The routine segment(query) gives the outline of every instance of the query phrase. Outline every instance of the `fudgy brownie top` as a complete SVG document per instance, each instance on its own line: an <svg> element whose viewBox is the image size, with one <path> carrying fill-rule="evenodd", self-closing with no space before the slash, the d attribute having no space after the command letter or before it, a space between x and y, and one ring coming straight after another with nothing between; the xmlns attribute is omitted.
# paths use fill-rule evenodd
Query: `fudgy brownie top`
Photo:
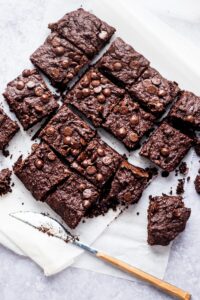
<svg viewBox="0 0 200 300"><path fill-rule="evenodd" d="M68 168L64 165L45 143L38 144L34 145L33 151L28 158L24 160L20 157L14 166L14 172L23 183L25 186L33 195L37 200L43 200L52 189L63 180L69 176L70 172Z"/></svg>
<svg viewBox="0 0 200 300"><path fill-rule="evenodd" d="M59 214L70 228L75 228L84 216L86 212L97 199L99 194L96 188L90 183L79 175L73 173L63 184L59 185L55 191L47 197L46 201L51 207L54 210Z"/></svg>
<svg viewBox="0 0 200 300"><path fill-rule="evenodd" d="M11 176L12 172L7 168L6 169L2 169L0 172L0 196L1 196L8 193L9 192L11 192L11 188L10 186L11 180Z"/></svg>
<svg viewBox="0 0 200 300"><path fill-rule="evenodd" d="M86 73L83 77L67 95L65 101L73 105L84 114L89 118L96 127L100 126L112 109L120 100L124 96L124 91L116 86L112 83L103 75L95 69L92 69Z"/></svg>
<svg viewBox="0 0 200 300"><path fill-rule="evenodd" d="M11 120L4 112L0 107L0 150L2 150L7 146L9 142L15 134L19 129L19 127L17 124L17 122Z"/></svg>
<svg viewBox="0 0 200 300"><path fill-rule="evenodd" d="M90 181L96 186L100 188L113 176L122 160L122 156L115 151L99 138L96 138L91 141L83 152L76 159L72 164L72 168L76 169L76 170Z"/></svg>
<svg viewBox="0 0 200 300"><path fill-rule="evenodd" d="M151 112L154 113L159 114L165 111L167 105L173 101L177 95L179 89L177 83L168 80L161 76L161 74L153 68L149 67L150 68L146 69L137 82L130 87L129 91L133 96L137 98L139 102Z"/></svg>
<svg viewBox="0 0 200 300"><path fill-rule="evenodd" d="M168 245L171 241L177 237L177 235L185 229L186 223L189 218L191 211L191 209L185 207L181 196L169 196L165 195L163 196L156 196L151 198L149 207L148 212L148 243L151 245L164 245L162 246Z"/></svg>
<svg viewBox="0 0 200 300"><path fill-rule="evenodd" d="M49 28L53 31L57 32L81 49L88 57L92 57L98 53L109 40L114 33L115 29L95 16L89 12L85 10L81 8L71 12L64 15L65 16L55 23L49 24Z"/></svg>
<svg viewBox="0 0 200 300"><path fill-rule="evenodd" d="M103 127L109 131L120 140L123 142L128 149L133 149L138 143L145 133L149 131L153 126L153 122L155 118L151 113L146 112L140 107L138 103L133 101L127 94L113 109L106 119L105 123L103 123Z"/></svg>
<svg viewBox="0 0 200 300"><path fill-rule="evenodd" d="M143 169L132 165L126 161L123 161L114 177L113 182L112 180L111 188L109 193L108 198L114 198L121 202L130 204L131 203L137 203L140 198L147 184L149 178L149 174Z"/></svg>
<svg viewBox="0 0 200 300"><path fill-rule="evenodd" d="M136 51L129 45L119 38L117 38L111 45L107 52L103 56L100 60L97 65L100 70L119 84L125 87L131 86L138 78L142 73L149 65L149 61L143 56Z"/></svg>
<svg viewBox="0 0 200 300"><path fill-rule="evenodd" d="M39 74L36 69L31 70L24 70L22 74L8 84L6 89L4 95L11 109L16 115L25 130L26 130L38 122L45 117L51 114L58 106L58 105L52 94Z"/></svg>
<svg viewBox="0 0 200 300"><path fill-rule="evenodd" d="M195 186L195 188L198 194L199 193L200 195L200 175L197 175L194 182Z"/></svg>
<svg viewBox="0 0 200 300"><path fill-rule="evenodd" d="M193 126L194 127L200 128L200 97L198 97L191 92L186 91L182 91L178 99L173 106L169 114L172 118L186 123Z"/></svg>
<svg viewBox="0 0 200 300"><path fill-rule="evenodd" d="M64 104L57 113L40 133L40 137L52 147L60 154L66 158L71 163L80 153L94 136L95 136L96 132L89 127L83 120L76 115Z"/></svg>
<svg viewBox="0 0 200 300"><path fill-rule="evenodd" d="M77 48L68 41L59 36L57 33L52 33L54 34L49 35L44 44L41 46L32 54L30 58L33 64L34 64L46 74L51 80L53 85L57 85L59 87L64 87L71 80L76 76L82 67L86 65L89 61L85 55Z"/></svg>
<svg viewBox="0 0 200 300"><path fill-rule="evenodd" d="M142 156L146 157L159 166L163 169L169 172L173 171L178 165L187 152L190 148L192 143L192 139L178 130L174 128L170 125L164 122L156 129L150 137L143 145L140 152Z"/></svg>

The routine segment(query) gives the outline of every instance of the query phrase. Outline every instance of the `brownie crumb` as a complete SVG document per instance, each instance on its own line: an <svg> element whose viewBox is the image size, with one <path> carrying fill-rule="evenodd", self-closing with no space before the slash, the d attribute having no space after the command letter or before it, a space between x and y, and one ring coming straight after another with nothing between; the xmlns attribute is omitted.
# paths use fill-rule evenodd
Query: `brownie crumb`
<svg viewBox="0 0 200 300"><path fill-rule="evenodd" d="M4 169L0 171L0 196L1 196L8 193L9 192L13 191L12 190L10 186L11 180L11 176L12 172L7 168L8 169Z"/></svg>
<svg viewBox="0 0 200 300"><path fill-rule="evenodd" d="M190 176L187 177L187 182L191 181L190 180Z"/></svg>
<svg viewBox="0 0 200 300"><path fill-rule="evenodd" d="M179 170L180 174L185 175L187 174L189 170L187 166L187 163L185 162L181 162L180 167L179 165Z"/></svg>
<svg viewBox="0 0 200 300"><path fill-rule="evenodd" d="M24 205L24 202L20 203L23 205Z"/></svg>
<svg viewBox="0 0 200 300"><path fill-rule="evenodd" d="M177 168L175 171L175 176L177 177L179 174L179 170Z"/></svg>
<svg viewBox="0 0 200 300"><path fill-rule="evenodd" d="M169 193L171 196L173 193L172 186Z"/></svg>
<svg viewBox="0 0 200 300"><path fill-rule="evenodd" d="M3 155L6 157L8 157L10 155L9 151L4 148L2 151Z"/></svg>
<svg viewBox="0 0 200 300"><path fill-rule="evenodd" d="M152 179L152 178L157 176L158 174L158 169L155 167L151 167L153 168L146 168L145 171L147 171L149 174L149 180Z"/></svg>
<svg viewBox="0 0 200 300"><path fill-rule="evenodd" d="M179 195L183 194L184 192L184 187L185 179L184 178L182 179L178 179L178 184L176 190L176 194Z"/></svg>
<svg viewBox="0 0 200 300"><path fill-rule="evenodd" d="M167 171L162 171L161 174L162 177L168 177L169 176L169 172Z"/></svg>
<svg viewBox="0 0 200 300"><path fill-rule="evenodd" d="M200 175L197 175L195 180L194 183L196 191L196 192L200 194Z"/></svg>
<svg viewBox="0 0 200 300"><path fill-rule="evenodd" d="M138 217L140 214L138 211L137 213L136 213Z"/></svg>

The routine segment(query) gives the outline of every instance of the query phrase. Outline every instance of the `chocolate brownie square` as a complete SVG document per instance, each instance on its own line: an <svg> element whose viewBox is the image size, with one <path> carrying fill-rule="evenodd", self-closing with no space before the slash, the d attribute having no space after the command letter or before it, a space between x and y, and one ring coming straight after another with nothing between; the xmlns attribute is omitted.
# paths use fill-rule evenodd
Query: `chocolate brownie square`
<svg viewBox="0 0 200 300"><path fill-rule="evenodd" d="M29 129L31 127L37 123L45 117L50 115L54 110L58 108L58 104L51 93L41 76L36 69L31 70L24 70L22 74L8 84L6 89L4 93L4 96L10 108L16 115L25 130Z"/></svg>
<svg viewBox="0 0 200 300"><path fill-rule="evenodd" d="M112 133L117 139L121 140L128 149L134 149L138 143L144 135L146 133L153 127L153 123L155 118L152 114L145 111L140 107L138 103L134 101L127 95L113 108L113 109L106 119L105 123L103 123L103 127Z"/></svg>
<svg viewBox="0 0 200 300"><path fill-rule="evenodd" d="M114 33L115 29L89 12L81 8L77 10L66 14L65 14L63 18L56 22L48 25L52 32L58 32L62 36L78 47L90 58L97 54L110 39Z"/></svg>
<svg viewBox="0 0 200 300"><path fill-rule="evenodd" d="M47 197L46 202L52 209L58 213L70 228L74 229L85 215L87 211L96 200L100 196L95 186L79 175L72 172L70 177L63 183L56 188L56 190Z"/></svg>
<svg viewBox="0 0 200 300"><path fill-rule="evenodd" d="M62 163L59 159L44 142L38 145L34 145L33 152L29 156L29 157L24 160L20 157L14 166L14 171L18 178L22 181L25 186L33 195L37 200L43 201L47 195L54 187L65 179L69 176L70 172L66 165Z"/></svg>
<svg viewBox="0 0 200 300"><path fill-rule="evenodd" d="M161 75L158 71L150 67L145 70L143 74L139 77L138 81L129 88L129 91L132 96L137 98L140 103L147 109L152 113L159 114L163 113L166 109L167 105L171 103L175 99L177 95L179 90L178 86L176 82L169 81L163 77Z"/></svg>
<svg viewBox="0 0 200 300"><path fill-rule="evenodd" d="M99 127L106 118L112 109L120 100L124 96L124 91L116 86L112 83L103 75L95 69L92 69L86 73L83 77L67 95L65 101L71 104L84 114L88 119L90 119L94 126Z"/></svg>
<svg viewBox="0 0 200 300"><path fill-rule="evenodd" d="M119 154L99 138L95 138L90 142L86 148L76 159L71 166L86 178L99 188L102 188L107 181L112 177L117 170L118 167L123 158L120 154Z"/></svg>
<svg viewBox="0 0 200 300"><path fill-rule="evenodd" d="M19 129L19 127L17 123L9 118L0 107L0 150L2 150L7 146L9 142Z"/></svg>
<svg viewBox="0 0 200 300"><path fill-rule="evenodd" d="M200 128L200 97L199 97L195 95L191 92L186 91L182 91L179 96L178 99L173 106L169 114L169 115L172 119L180 121L198 129Z"/></svg>
<svg viewBox="0 0 200 300"><path fill-rule="evenodd" d="M146 157L163 169L169 172L173 171L178 165L186 154L190 148L192 144L192 139L178 130L174 128L170 125L164 122L156 129L150 137L143 145L140 151L140 155Z"/></svg>
<svg viewBox="0 0 200 300"><path fill-rule="evenodd" d="M61 155L71 163L80 153L94 136L95 136L96 132L87 125L81 118L76 115L64 104L41 132L39 136Z"/></svg>
<svg viewBox="0 0 200 300"><path fill-rule="evenodd" d="M143 169L135 166L131 164L126 161L123 161L115 175L112 182L110 191L108 195L108 198L112 199L116 199L119 203L120 202L128 204L132 204L138 202L148 182L149 178L149 174Z"/></svg>
<svg viewBox="0 0 200 300"><path fill-rule="evenodd" d="M7 194L7 193L12 191L10 186L11 180L11 176L12 172L7 168L6 169L2 169L0 172L0 196L1 196L5 194Z"/></svg>
<svg viewBox="0 0 200 300"><path fill-rule="evenodd" d="M111 45L110 47L97 64L98 68L116 83L124 87L130 87L149 66L149 62L144 56L140 54L131 46L124 42L121 38L117 38Z"/></svg>
<svg viewBox="0 0 200 300"><path fill-rule="evenodd" d="M164 195L162 196L156 196L150 198L150 202L148 210L148 243L151 245L161 245L165 246L167 245L178 236L178 234L184 231L187 221L189 218L191 213L191 209L185 207L182 197L178 196L170 196Z"/></svg>
<svg viewBox="0 0 200 300"><path fill-rule="evenodd" d="M60 88L64 88L70 80L71 80L79 73L80 69L90 62L85 55L81 51L68 41L64 39L54 32L53 34L49 35L44 44L37 49L31 56L30 58L33 64L35 65L49 77L53 85Z"/></svg>

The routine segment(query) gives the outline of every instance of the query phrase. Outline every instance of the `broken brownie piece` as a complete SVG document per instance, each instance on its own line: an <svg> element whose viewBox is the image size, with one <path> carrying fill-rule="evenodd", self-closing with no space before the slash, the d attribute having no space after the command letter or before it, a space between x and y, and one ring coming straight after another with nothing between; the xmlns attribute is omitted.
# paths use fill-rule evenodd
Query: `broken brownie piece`
<svg viewBox="0 0 200 300"><path fill-rule="evenodd" d="M78 156L83 149L95 135L97 133L89 127L81 118L76 115L64 104L41 132L39 136L46 142L55 150L70 162L74 161L74 158Z"/></svg>
<svg viewBox="0 0 200 300"><path fill-rule="evenodd" d="M72 172L68 179L67 179L60 185L56 189L56 190L47 197L46 202L50 207L58 213L70 228L75 228L84 216L85 216L86 212L97 199L100 196L95 186L79 175Z"/></svg>
<svg viewBox="0 0 200 300"><path fill-rule="evenodd" d="M144 135L146 133L153 127L153 122L155 118L151 113L146 112L140 107L138 103L131 100L129 96L125 94L125 96L113 109L106 119L105 123L103 123L103 127L112 133L117 139L121 140L128 149L134 149L138 143Z"/></svg>
<svg viewBox="0 0 200 300"><path fill-rule="evenodd" d="M16 115L25 130L29 129L31 127L37 123L45 117L51 114L54 110L58 108L58 104L51 93L41 76L36 69L31 70L24 70L22 74L8 84L6 89L4 93L4 96L10 108Z"/></svg>
<svg viewBox="0 0 200 300"><path fill-rule="evenodd" d="M31 56L30 58L33 64L35 65L49 77L53 85L62 88L64 88L70 80L72 80L78 73L82 67L83 67L90 62L85 55L78 49L68 41L64 39L54 32L53 34L49 35L44 44L37 49Z"/></svg>
<svg viewBox="0 0 200 300"><path fill-rule="evenodd" d="M90 58L97 54L110 39L114 33L115 29L95 16L89 12L81 8L80 8L75 11L65 14L63 18L56 22L48 25L52 32L58 32L62 36L74 44L86 54Z"/></svg>
<svg viewBox="0 0 200 300"><path fill-rule="evenodd" d="M200 175L197 175L194 182L195 186L196 192L200 194Z"/></svg>
<svg viewBox="0 0 200 300"><path fill-rule="evenodd" d="M81 112L89 119L90 119L94 126L99 127L106 118L112 109L122 98L124 94L124 90L121 89L116 86L109 80L103 75L95 69L90 69L75 86L67 95L65 101L70 104L71 104L75 107Z"/></svg>
<svg viewBox="0 0 200 300"><path fill-rule="evenodd" d="M163 122L152 134L149 138L143 145L140 151L140 155L141 155L147 158L163 169L169 172L173 171L179 164L190 148L192 144L192 139L189 137L165 122Z"/></svg>
<svg viewBox="0 0 200 300"><path fill-rule="evenodd" d="M33 195L37 200L43 201L47 195L54 187L65 179L69 176L70 172L66 165L61 162L58 158L44 142L38 145L34 143L34 148L32 153L24 160L20 157L14 166L14 171L18 178L22 181L25 186Z"/></svg>
<svg viewBox="0 0 200 300"><path fill-rule="evenodd" d="M182 91L179 96L178 99L173 106L170 111L169 115L172 119L177 120L183 123L185 122L187 125L191 125L193 127L200 128L200 97L197 96L191 92L186 91Z"/></svg>
<svg viewBox="0 0 200 300"><path fill-rule="evenodd" d="M112 182L110 191L108 196L109 197L107 198L119 200L117 201L120 202L128 204L132 204L138 202L148 182L149 178L149 174L143 169L132 165L126 161L123 161L115 175Z"/></svg>
<svg viewBox="0 0 200 300"><path fill-rule="evenodd" d="M133 48L122 40L121 38L116 38L110 47L97 64L98 68L116 83L124 87L130 87L139 77L145 70L149 65L149 61L145 57L140 54Z"/></svg>
<svg viewBox="0 0 200 300"><path fill-rule="evenodd" d="M99 138L95 138L90 142L86 148L76 159L71 166L90 181L97 187L102 188L105 183L113 176L122 160L122 156L115 151Z"/></svg>
<svg viewBox="0 0 200 300"><path fill-rule="evenodd" d="M12 172L7 168L6 169L2 169L0 172L0 196L1 196L8 193L9 192L11 192L11 188L10 186L11 180L11 176Z"/></svg>
<svg viewBox="0 0 200 300"><path fill-rule="evenodd" d="M0 107L0 150L2 150L7 146L9 142L19 129L19 127L17 123L9 118Z"/></svg>
<svg viewBox="0 0 200 300"><path fill-rule="evenodd" d="M164 245L162 246L168 245L171 241L177 237L179 233L185 229L186 223L190 216L191 209L185 207L183 200L182 202L182 197L178 196L170 196L165 195L159 196L151 197L149 206L148 211L148 243L151 245Z"/></svg>
<svg viewBox="0 0 200 300"><path fill-rule="evenodd" d="M167 105L171 103L175 99L177 95L179 90L178 86L176 82L169 81L163 77L161 75L158 71L150 67L145 70L143 74L139 77L138 81L129 88L129 91L132 96L137 98L140 103L147 109L152 113L156 114L160 114L165 112Z"/></svg>

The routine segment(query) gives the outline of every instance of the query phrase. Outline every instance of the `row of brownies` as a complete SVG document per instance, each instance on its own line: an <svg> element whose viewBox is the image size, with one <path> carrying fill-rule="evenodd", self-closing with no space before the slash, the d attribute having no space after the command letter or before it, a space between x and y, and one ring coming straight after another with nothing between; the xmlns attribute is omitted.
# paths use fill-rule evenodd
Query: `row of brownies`
<svg viewBox="0 0 200 300"><path fill-rule="evenodd" d="M63 219L71 228L75 228L84 216L91 216L105 213L110 207L115 207L120 203L127 204L136 203L140 198L150 178L147 171L132 165L123 157L101 140L92 128L70 109L69 104L73 106L86 116L95 127L102 127L110 132L117 138L130 150L135 149L145 134L154 128L156 122L166 110L168 105L175 101L170 113L170 118L185 122L198 128L200 121L200 98L189 92L180 91L177 84L164 78L154 69L150 65L149 61L121 39L117 38L96 65L89 69L80 80L65 96L63 105L57 112L58 104L55 98L36 69L26 70L17 78L8 84L4 95L11 109L16 115L25 131L45 117L50 116L50 120L40 133L41 143L33 146L32 152L28 158L24 160L20 157L14 166L14 170L16 174L37 200L46 201ZM49 26L52 32L48 37L43 45L32 54L31 61L50 78L53 85L62 89L79 73L110 39L115 29L91 14L79 8L77 11L66 14L61 20ZM192 139L165 121L155 130L141 148L140 153L165 170L173 171L192 145ZM174 204L179 201L180 209L176 217L177 224L182 230L189 216L188 210L185 219L183 215L186 209L180 198L173 203L168 200L159 198L162 214L166 211L162 203L171 203L169 208L176 210L179 206ZM10 132L10 137L15 133Z"/></svg>

